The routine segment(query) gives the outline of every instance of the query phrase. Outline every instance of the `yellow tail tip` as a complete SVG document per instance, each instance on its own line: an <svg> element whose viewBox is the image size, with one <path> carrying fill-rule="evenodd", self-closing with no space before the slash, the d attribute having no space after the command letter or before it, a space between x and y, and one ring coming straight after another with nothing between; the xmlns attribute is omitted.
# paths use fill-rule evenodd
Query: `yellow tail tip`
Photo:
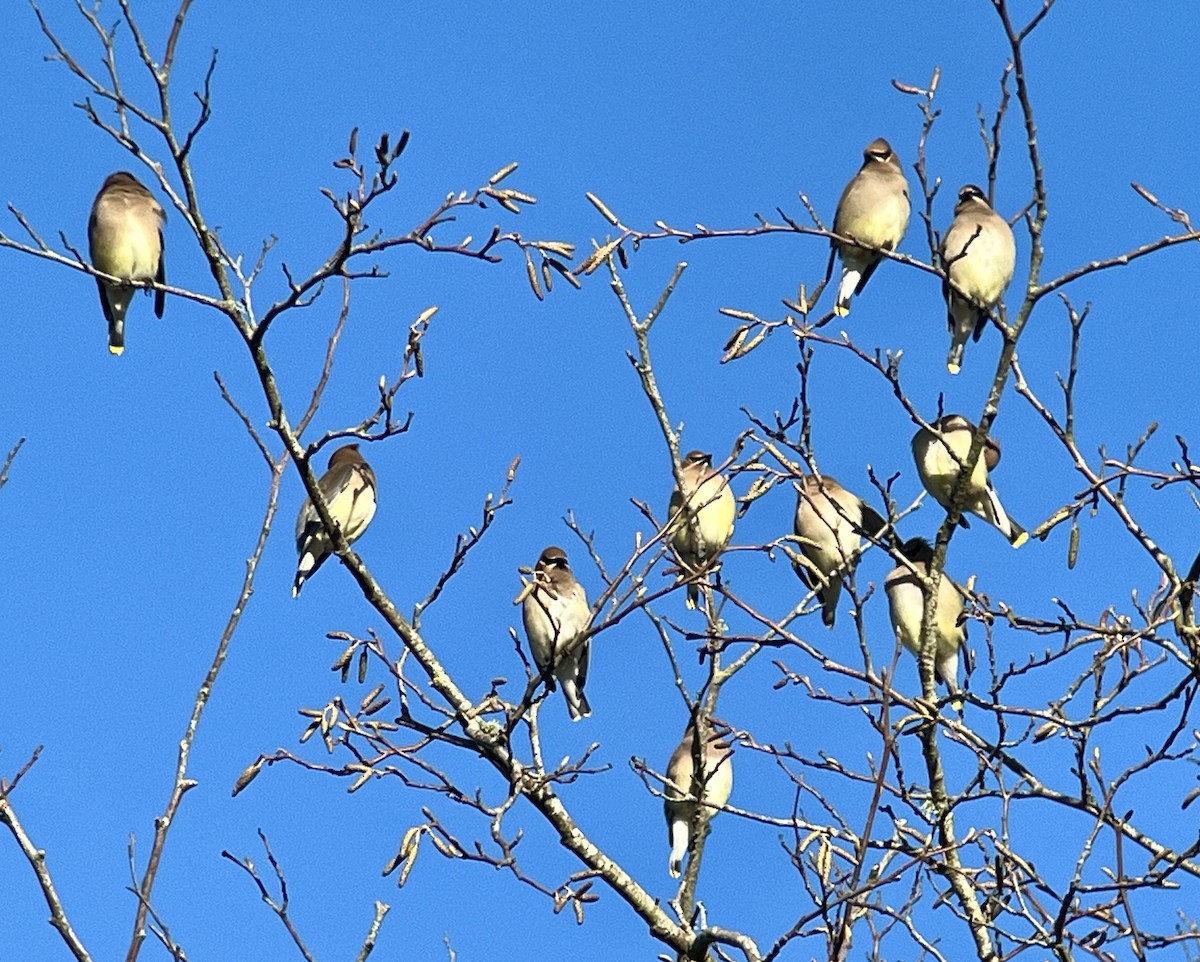
<svg viewBox="0 0 1200 962"><path fill-rule="evenodd" d="M1022 531L1016 538L1012 540L1012 546L1015 548L1019 548L1029 540L1028 532Z"/></svg>
<svg viewBox="0 0 1200 962"><path fill-rule="evenodd" d="M850 313L850 309L848 305L846 306L839 304L834 306L834 314L839 317L845 317Z"/></svg>
<svg viewBox="0 0 1200 962"><path fill-rule="evenodd" d="M123 354L124 350L124 346L114 346L110 345L109 348L110 353L114 356L119 356Z"/></svg>
<svg viewBox="0 0 1200 962"><path fill-rule="evenodd" d="M960 373L961 369L961 365L957 363L951 362L947 362L947 368L948 372L952 375L956 375Z"/></svg>

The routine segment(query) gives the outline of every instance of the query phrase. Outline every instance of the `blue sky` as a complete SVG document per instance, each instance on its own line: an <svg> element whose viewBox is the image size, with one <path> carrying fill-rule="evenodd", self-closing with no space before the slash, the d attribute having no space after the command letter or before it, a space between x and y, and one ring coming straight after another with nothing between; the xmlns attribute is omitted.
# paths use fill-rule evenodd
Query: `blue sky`
<svg viewBox="0 0 1200 962"><path fill-rule="evenodd" d="M175 68L174 108L188 120L211 48L219 49L211 119L193 156L205 214L229 247L254 259L265 237L279 238L254 293L260 310L285 291L279 263L306 274L331 251L339 228L318 188L349 186L332 166L356 126L362 153L380 131L412 130L398 189L374 214L384 231L408 230L449 192L473 188L514 159L522 166L506 183L539 199L517 218L495 208L467 213L438 237L485 236L493 225L586 247L609 228L583 195L594 192L632 226L752 227L755 212L804 218L798 190L828 219L868 140L886 135L911 173L921 114L889 81L923 85L942 68L929 168L946 182L933 218L944 230L958 185L986 177L975 109L993 115L1007 50L990 4L839 3L560 8L519 2L490 13L428 5L317 5L264 2L235 23L215 4L192 9ZM161 322L143 297L130 309L125 356L109 357L92 279L2 250L0 292L6 337L0 449L27 437L0 500L9 548L2 605L7 669L0 678L0 774L10 777L39 743L46 749L13 801L51 867L74 924L98 959L124 951L132 919L125 848L132 832L143 857L169 790L177 740L240 584L266 500L268 471L212 381L217 370L261 429L267 413L237 333L221 317L173 297ZM395 373L411 320L435 303L424 378L403 388L397 406L416 413L411 431L368 450L380 481L380 512L357 549L404 611L426 594L514 456L523 458L511 505L425 621L425 634L468 693L522 673L509 639L518 574L549 543L564 545L592 598L601 582L561 517L571 509L614 568L647 528L630 497L664 510L672 482L666 450L625 354L635 343L602 272L535 301L514 250L497 266L407 249L378 258L391 277L357 285L349 324L312 438L369 412L380 373ZM428 804L469 840L486 827L441 801L382 781L348 797L343 782L279 765L233 800L232 782L257 753L285 747L324 761L296 712L345 691L327 668L340 649L325 633L384 627L334 560L292 602L292 525L304 491L291 472L252 600L194 746L192 791L171 834L154 902L194 961L226 955L234 932L241 958L294 958L283 930L220 850L262 859L254 829L266 831L290 879L293 915L319 958L347 957L360 943L376 899L392 903L377 957L444 958L446 935L463 961L535 950L549 957L652 957L657 948L617 897L606 892L583 928L505 876L424 853L403 891L378 873ZM1200 10L1105 3L1056 7L1025 49L1050 197L1043 279L1174 232L1175 226L1128 189L1136 179L1169 204L1200 212L1192 160L1200 123L1192 61L1200 35ZM652 340L658 378L685 445L726 454L747 418L787 409L797 389L795 342L783 331L739 363L717 364L732 327L721 306L782 317L780 300L823 275L828 246L812 236L644 244L624 277L636 307L647 311L679 259L690 264ZM1172 249L1069 287L1074 305L1090 304L1077 399L1081 450L1119 455L1157 420L1143 463L1168 471L1178 434L1195 441L1196 250ZM611 770L563 791L586 830L664 901L671 896L660 806L628 768L631 755L664 766L686 716L649 621L633 617L595 642L591 720L572 726L558 697L542 710L549 756L580 752L593 741ZM0 39L0 193L45 235L85 248L88 205L106 174L134 162L71 106L85 92L49 52L31 11L14 10ZM1053 618L1058 596L1089 620L1153 591L1158 572L1105 509L1084 520L1079 566L1065 571L1066 529L1015 552L980 523L953 541L949 572L1026 613ZM885 263L840 326L866 348L904 349L904 385L931 419L943 391L947 409L979 416L1000 345L994 329L968 348L963 375L946 375L944 309L934 277ZM920 490L908 449L913 427L884 382L842 351L821 351L813 370L814 446L821 468L863 493L869 464L910 501ZM768 943L792 921L803 893L779 851L776 829L723 815L714 826L701 893L712 918ZM770 652L726 690L721 714L760 739L859 760L873 745L864 726L789 689L774 693ZM1009 386L995 430L1005 449L995 480L1008 510L1031 530L1084 486L1033 411ZM8 837L0 845L0 958L65 958L26 866ZM312 308L280 319L268 342L289 405L304 408L340 301L332 289ZM1056 412L1070 336L1063 308L1046 298L1018 347L1029 383ZM1127 500L1153 536L1185 569L1197 549L1195 504L1181 484L1158 493L1135 481ZM764 607L784 612L801 597L789 568L746 550L728 559L725 576ZM788 785L765 759L740 752L733 803L784 817L793 804ZM1030 171L1014 113L1005 130L995 204L1009 218L1029 199ZM212 282L177 210L167 212L167 280L212 294ZM793 500L776 490L739 523L735 545L761 544L790 530ZM577 869L544 825L522 811L530 871L553 883ZM893 646L881 586L889 562L875 553L859 574L878 588L866 612L875 660L886 663ZM45 16L87 67L100 69L99 48L71 4L48 2ZM845 605L834 633L810 616L800 632L836 657L855 658ZM1124 800L1175 841L1151 791L1135 782ZM149 88L123 32L120 50L128 93L145 98ZM1002 659L1020 661L1041 645L1028 635L998 633ZM170 20L166 7L141 21L158 51ZM845 684L787 651L778 657L835 689ZM942 514L927 503L905 531L932 534ZM1007 300L1016 302L1028 257L1028 235L1018 225L1018 273ZM1076 841L1079 823L1050 821L1029 830ZM928 260L916 216L901 250ZM940 931L951 948L965 935L943 909ZM440 760L466 779L479 767L449 754ZM1174 900L1165 896L1154 925L1169 928ZM917 687L915 666L905 659L897 683ZM686 619L679 594L663 610Z"/></svg>

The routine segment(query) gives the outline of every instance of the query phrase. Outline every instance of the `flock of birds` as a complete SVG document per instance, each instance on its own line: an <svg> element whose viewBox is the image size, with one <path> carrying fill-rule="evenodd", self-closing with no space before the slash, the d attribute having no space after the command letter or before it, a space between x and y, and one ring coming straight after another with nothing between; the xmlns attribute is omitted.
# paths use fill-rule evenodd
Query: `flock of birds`
<svg viewBox="0 0 1200 962"><path fill-rule="evenodd" d="M163 316L165 274L162 231L167 215L152 193L129 172L110 174L95 199L89 223L89 249L98 287L113 355L124 351L124 322L135 288L154 289L156 316ZM951 342L946 366L957 375L968 338L978 340L1014 273L1015 242L1008 223L993 211L980 187L964 185L940 248ZM531 654L550 692L560 686L572 721L592 713L585 691L591 656L591 608L562 548L550 545L541 554L518 598ZM834 217L832 248L843 266L833 311L843 317L888 252L895 250L907 230L911 209L908 187L899 159L882 137L865 147L863 165L844 188ZM799 552L793 567L820 605L823 624L833 628L843 581L853 571L866 539L883 538L888 527L881 515L829 475L810 474L798 483L794 530ZM737 499L707 452L692 450L682 460L670 502L666 529L686 584L687 606L694 609L734 531ZM915 432L911 446L922 485L948 511L958 483L963 485L963 509L998 529L1016 548L1028 539L1026 531L1006 514L989 476L1000 460L1000 445L989 436L970 474L958 480L977 428L963 415L949 414ZM717 731L709 718L700 727L693 716L667 767L664 794L670 846L669 871L678 878L689 844L698 803L714 814L727 804L732 788L732 748L727 731ZM349 544L362 536L376 512L376 475L353 443L335 450L318 485L331 515ZM902 561L884 579L892 626L903 647L919 655L924 590L934 549L919 537L901 543L891 542ZM966 638L962 595L942 576L936 588L936 677L958 699L958 654ZM305 498L295 526L298 563L292 590L294 598L334 550L311 499Z"/></svg>
<svg viewBox="0 0 1200 962"><path fill-rule="evenodd" d="M517 598L532 658L550 691L561 688L570 718L575 722L592 714L585 690L590 666L592 609L562 547L545 547ZM794 530L799 552L794 569L819 602L823 624L833 628L844 578L851 574L867 540L885 537L888 525L879 513L828 475L810 474L798 483ZM679 482L671 493L666 529L686 584L687 607L695 608L733 534L737 504L727 478L714 467L711 454L694 449L679 465ZM708 720L702 740L693 718L668 763L664 793L670 845L669 871L677 878L689 845L697 800L713 813L727 804L732 787L731 741ZM354 443L337 448L318 484L330 514L350 544L360 538L376 512L376 476ZM962 415L947 415L914 434L912 448L919 476L926 490L947 510L977 429ZM924 593L934 549L926 539L914 538L894 546L904 560L885 577L892 626L903 647L919 656ZM964 512L976 515L1001 532L1016 548L1027 540L1027 532L1006 514L988 474L1000 459L999 445L988 437L971 473L964 477ZM956 700L959 650L966 640L963 598L950 580L940 576L937 586L935 675ZM297 518L296 543L299 557L292 593L294 598L334 550L311 499L306 498Z"/></svg>

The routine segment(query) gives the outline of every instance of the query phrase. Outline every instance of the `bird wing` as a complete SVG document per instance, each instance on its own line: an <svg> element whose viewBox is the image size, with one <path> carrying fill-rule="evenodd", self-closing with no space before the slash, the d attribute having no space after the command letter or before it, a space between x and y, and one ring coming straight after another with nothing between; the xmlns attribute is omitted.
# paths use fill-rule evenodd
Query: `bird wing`
<svg viewBox="0 0 1200 962"><path fill-rule="evenodd" d="M872 537L878 537L886 526L886 522L883 517L865 502L860 500L861 522L858 528L860 534Z"/></svg>
<svg viewBox="0 0 1200 962"><path fill-rule="evenodd" d="M999 530L1007 537L1012 538L1013 532L1011 523L1001 503L993 484L989 477L985 486L986 506L987 512L991 516L984 518Z"/></svg>
<svg viewBox="0 0 1200 962"><path fill-rule="evenodd" d="M165 268L165 250L161 226L158 233L159 239L159 250L158 267L155 280L160 285L165 285L166 281ZM164 313L165 301L165 292L158 289L155 293L155 300L154 307L156 316L161 319Z"/></svg>
<svg viewBox="0 0 1200 962"><path fill-rule="evenodd" d="M340 464L329 471L319 479L318 486L332 516L340 522L348 505L344 506L342 501L351 487L356 473L352 464ZM298 549L302 548L305 538L320 526L320 519L310 498L306 498L297 521L296 534Z"/></svg>

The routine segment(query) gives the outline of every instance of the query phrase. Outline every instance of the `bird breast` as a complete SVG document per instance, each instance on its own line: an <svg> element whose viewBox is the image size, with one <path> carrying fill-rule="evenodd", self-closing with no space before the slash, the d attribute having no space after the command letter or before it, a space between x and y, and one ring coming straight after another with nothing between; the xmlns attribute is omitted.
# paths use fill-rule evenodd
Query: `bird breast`
<svg viewBox="0 0 1200 962"><path fill-rule="evenodd" d="M965 460L970 448L971 435L965 431L949 435L950 448L941 440L930 434L930 442L924 458L919 460L920 472L939 501L944 503L949 496L960 469L960 463L951 455L951 449L961 460ZM973 468L968 484L971 491L977 493L984 490L987 482L987 474L984 454L982 451Z"/></svg>
<svg viewBox="0 0 1200 962"><path fill-rule="evenodd" d="M574 591L556 585L550 590L540 587L533 592L526 601L523 612L525 617L526 629L537 660L543 664L549 659L552 647L559 649L567 645L586 627L587 609L586 602L578 596L578 585Z"/></svg>
<svg viewBox="0 0 1200 962"><path fill-rule="evenodd" d="M96 246L94 266L105 273L135 281L153 280L157 276L161 248L158 230L147 231L145 219L122 207L117 210L105 210L101 216L101 230L108 243L102 242Z"/></svg>
<svg viewBox="0 0 1200 962"><path fill-rule="evenodd" d="M921 626L924 604L924 593L915 575L907 570L898 568L888 577L886 586L891 612L891 619L903 645L912 653L919 655ZM961 599L955 589L942 577L938 582L935 625L937 636L937 658L944 658L957 652L964 638L964 631L958 622L962 609Z"/></svg>
<svg viewBox="0 0 1200 962"><path fill-rule="evenodd" d="M948 238L946 258L949 263L949 277L954 287L978 307L987 308L997 304L1011 280L1015 266L1015 250L1011 236L1007 231L990 230L984 229L976 235L973 229L967 235ZM960 256L964 245L969 245L965 256Z"/></svg>
<svg viewBox="0 0 1200 962"><path fill-rule="evenodd" d="M801 497L796 514L795 529L802 542L805 552L824 571L830 571L843 563L843 551L848 554L861 546L861 539L855 533L853 525L861 523L861 515L857 503L840 505L847 517L840 515L834 505L827 501L818 506L805 497Z"/></svg>
<svg viewBox="0 0 1200 962"><path fill-rule="evenodd" d="M910 214L910 206L906 198L898 192L877 192L872 189L870 198L861 198L864 205L869 201L870 207L856 216L853 209L858 199L853 197L850 202L849 216L842 218L849 224L853 223L853 230L844 231L835 224L835 232L851 236L870 247L891 249L895 247L906 231Z"/></svg>
<svg viewBox="0 0 1200 962"><path fill-rule="evenodd" d="M707 806L718 808L726 804L731 794L733 780L731 754L727 747L722 746L708 752L705 759L705 784L700 794L702 802ZM664 786L666 799L670 802L678 802L692 794L695 773L690 743L685 753L677 755L671 766L671 777Z"/></svg>
<svg viewBox="0 0 1200 962"><path fill-rule="evenodd" d="M342 489L330 504L330 515L337 520L347 541L354 541L366 528L373 518L377 507L373 488L363 480L357 478Z"/></svg>

